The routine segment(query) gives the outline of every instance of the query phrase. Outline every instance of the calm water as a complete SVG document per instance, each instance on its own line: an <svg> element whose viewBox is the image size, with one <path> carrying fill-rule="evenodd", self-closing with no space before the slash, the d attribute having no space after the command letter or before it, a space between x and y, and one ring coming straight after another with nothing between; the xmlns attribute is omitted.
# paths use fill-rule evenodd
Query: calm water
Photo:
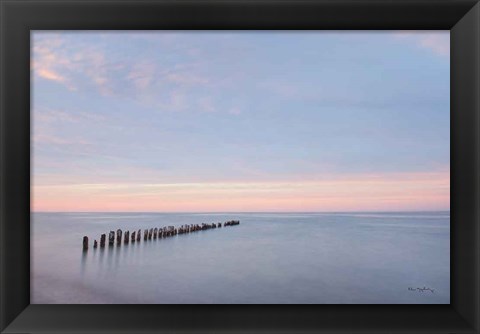
<svg viewBox="0 0 480 334"><path fill-rule="evenodd" d="M36 213L32 215L32 303L327 303L450 303L450 218L448 212L423 213L293 214L237 214L81 213ZM102 234L120 228L125 231L174 225L221 222L233 219L241 220L241 225L203 231L157 240L131 244L82 252L82 236L89 236L91 245ZM435 292L410 289L431 288Z"/></svg>

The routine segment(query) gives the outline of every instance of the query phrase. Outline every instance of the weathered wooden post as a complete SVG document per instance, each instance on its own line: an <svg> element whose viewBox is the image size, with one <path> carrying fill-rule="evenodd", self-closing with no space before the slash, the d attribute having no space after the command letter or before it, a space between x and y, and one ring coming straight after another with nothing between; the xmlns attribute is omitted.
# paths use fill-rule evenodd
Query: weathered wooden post
<svg viewBox="0 0 480 334"><path fill-rule="evenodd" d="M105 247L106 238L106 234L102 234L101 236L100 243L100 247L103 248Z"/></svg>
<svg viewBox="0 0 480 334"><path fill-rule="evenodd" d="M117 239L117 245L121 245L122 239L122 230L120 229L118 229L116 233Z"/></svg>
<svg viewBox="0 0 480 334"><path fill-rule="evenodd" d="M172 226L166 226L158 228L157 227L144 230L144 240L159 239L161 238L174 236L178 234L184 234L199 231L219 228L227 226L233 226L241 224L239 220L230 220L228 221L215 223L185 224L178 227ZM108 234L108 240L110 246L114 245L116 239L118 245L120 245L122 241L122 235L124 244L128 244L131 240L132 243L141 241L142 230L134 231L130 234L130 231L123 232L120 228L115 231L110 231ZM99 244L95 238L93 245L93 249L99 246L104 249L106 242L106 234L101 234L100 240ZM89 238L85 235L83 238L83 250L88 250L89 246Z"/></svg>
<svg viewBox="0 0 480 334"><path fill-rule="evenodd" d="M111 247L114 243L115 239L115 233L114 231L110 231L109 234L109 244Z"/></svg>

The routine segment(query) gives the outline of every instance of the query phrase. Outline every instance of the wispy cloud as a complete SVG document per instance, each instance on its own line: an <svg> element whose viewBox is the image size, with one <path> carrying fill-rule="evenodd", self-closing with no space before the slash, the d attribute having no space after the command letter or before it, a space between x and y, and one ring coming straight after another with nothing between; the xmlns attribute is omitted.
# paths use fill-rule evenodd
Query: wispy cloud
<svg viewBox="0 0 480 334"><path fill-rule="evenodd" d="M42 67L42 65L36 65L38 66L34 67L36 68L36 73L41 77L50 80L59 82L63 83L67 80L64 77L57 73L53 70L47 67ZM43 66L45 66L45 64L44 63Z"/></svg>
<svg viewBox="0 0 480 334"><path fill-rule="evenodd" d="M91 145L91 142L85 139L81 136L77 134L68 134L66 135L60 131L70 125L76 127L88 124L102 124L106 119L104 116L97 113L90 113L82 111L70 111L47 108L35 108L33 114L33 129L32 134L33 144L38 147L39 145L46 146L51 145L70 146L70 148L87 145Z"/></svg>
<svg viewBox="0 0 480 334"><path fill-rule="evenodd" d="M34 144L62 145L69 146L71 150L73 145L77 146L78 145L90 145L92 144L85 140L80 138L72 139L68 138L62 138L62 137L50 134L40 133L38 133L33 135L33 140Z"/></svg>
<svg viewBox="0 0 480 334"><path fill-rule="evenodd" d="M180 112L184 111L188 108L189 104L187 99L185 93L179 90L174 90L166 94L166 98L160 100L157 105L157 110L160 112Z"/></svg>
<svg viewBox="0 0 480 334"><path fill-rule="evenodd" d="M171 82L186 85L203 85L209 83L208 79L197 74L191 73L184 73L179 72L175 73L171 73L166 76L166 79Z"/></svg>
<svg viewBox="0 0 480 334"><path fill-rule="evenodd" d="M108 69L106 58L103 52L88 46L77 45L73 45L58 34L49 34L40 38L34 39L32 69L35 76L48 80L54 81L65 86L70 90L78 90L83 83L78 79L82 77L87 79L97 86L101 93L107 94L109 93L107 73Z"/></svg>
<svg viewBox="0 0 480 334"><path fill-rule="evenodd" d="M218 111L214 104L212 97L208 96L204 97L201 97L198 102L199 109L204 112L209 112L209 113Z"/></svg>
<svg viewBox="0 0 480 334"><path fill-rule="evenodd" d="M229 109L228 108L228 113L232 115L238 116L238 115L242 114L242 109L238 107L233 107Z"/></svg>
<svg viewBox="0 0 480 334"><path fill-rule="evenodd" d="M133 65L127 75L126 79L132 82L135 87L139 90L144 90L148 88L152 83L154 81L156 69L156 65L150 62L140 62Z"/></svg>
<svg viewBox="0 0 480 334"><path fill-rule="evenodd" d="M49 38L41 41L36 41L33 47L33 57L31 66L34 74L35 75L41 78L63 84L69 89L74 90L75 88L62 71L63 68L72 66L69 58L64 56L61 52L57 51L63 47L63 41L59 36L54 35Z"/></svg>
<svg viewBox="0 0 480 334"><path fill-rule="evenodd" d="M300 88L298 84L291 83L283 81L275 80L277 81L268 80L259 83L258 86L259 88L275 94L281 96L289 98L294 97L298 97L302 93Z"/></svg>
<svg viewBox="0 0 480 334"><path fill-rule="evenodd" d="M64 124L64 122L77 123L86 120L99 122L100 121L105 121L106 117L98 113L90 113L82 111L77 110L73 110L69 111L57 109L47 108L36 108L33 113L34 117L35 125L41 125L47 123L57 123Z"/></svg>
<svg viewBox="0 0 480 334"><path fill-rule="evenodd" d="M426 49L440 56L449 57L450 53L450 36L448 32L427 32L405 31L398 31L393 35L398 39L407 41L412 42L416 45L421 48Z"/></svg>
<svg viewBox="0 0 480 334"><path fill-rule="evenodd" d="M127 57L117 50L108 49L100 34L94 39L95 43L88 43L78 38L74 35L64 35L49 33L34 39L32 68L34 77L55 82L81 94L89 94L93 89L101 96L132 100L143 105L153 107L160 105L160 110L172 110L176 111L185 110L187 105L184 95L197 87L203 87L210 83L210 79L200 71L200 66L196 58L200 57L198 52L191 52L187 49L188 58L164 63L158 61L158 57L162 52L151 54L138 54L135 58ZM211 112L214 106L206 100L202 100L197 103L187 103L193 108ZM146 40L140 38L140 42L150 42L159 40L153 36L145 36ZM124 40L129 41L138 40L134 35L126 34ZM159 39L169 44L174 36L170 38Z"/></svg>
<svg viewBox="0 0 480 334"><path fill-rule="evenodd" d="M112 69L111 64L108 64L107 59L104 53L100 51L92 50L85 50L81 53L76 55L76 59L78 64L82 64L79 67L86 75L96 86L102 95L112 95L113 93L111 83L111 79L108 77Z"/></svg>

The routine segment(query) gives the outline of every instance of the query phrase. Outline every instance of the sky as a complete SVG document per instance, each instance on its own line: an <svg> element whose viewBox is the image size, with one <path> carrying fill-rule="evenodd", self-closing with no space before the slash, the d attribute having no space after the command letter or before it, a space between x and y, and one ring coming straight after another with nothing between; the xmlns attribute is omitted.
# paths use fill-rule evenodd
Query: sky
<svg viewBox="0 0 480 334"><path fill-rule="evenodd" d="M235 32L173 31L108 32L36 31L31 35L32 119L32 211L231 212L437 211L450 209L450 58L449 31L342 31L239 31Z"/></svg>

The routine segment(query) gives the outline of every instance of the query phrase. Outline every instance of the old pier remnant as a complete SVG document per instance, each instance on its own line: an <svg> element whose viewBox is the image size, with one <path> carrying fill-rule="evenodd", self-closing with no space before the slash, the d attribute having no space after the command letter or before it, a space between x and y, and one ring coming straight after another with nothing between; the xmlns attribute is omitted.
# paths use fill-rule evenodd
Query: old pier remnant
<svg viewBox="0 0 480 334"><path fill-rule="evenodd" d="M174 236L178 234L184 234L230 226L240 225L240 221L236 220L233 220L222 223L208 223L184 225L179 226L178 228L174 226L168 226L151 228L147 228L143 230L144 241L153 239L155 240ZM130 231L121 232L123 231L120 229L109 232L108 237L109 244L110 246L114 245L116 239L118 245L120 245L122 241L122 235L124 244L129 244L131 238L132 243L141 241L142 230L134 231L130 234ZM104 249L106 241L106 234L101 234L100 241L100 247ZM88 249L88 236L83 236L83 248L84 250ZM97 240L94 240L94 248L98 247Z"/></svg>

